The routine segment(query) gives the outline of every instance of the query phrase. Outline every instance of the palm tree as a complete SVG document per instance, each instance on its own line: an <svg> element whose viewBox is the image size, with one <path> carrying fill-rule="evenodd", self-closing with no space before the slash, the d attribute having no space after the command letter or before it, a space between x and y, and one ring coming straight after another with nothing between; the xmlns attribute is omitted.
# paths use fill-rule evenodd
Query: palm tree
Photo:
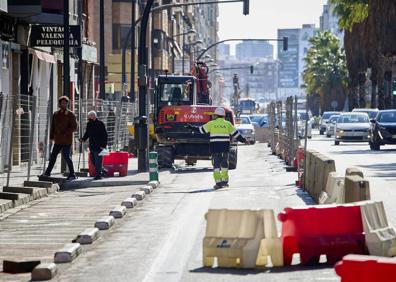
<svg viewBox="0 0 396 282"><path fill-rule="evenodd" d="M366 107L365 94L366 71L368 67L366 41L367 43L368 17L368 0L331 0L332 3L336 4L334 11L339 17L339 28L345 31L344 46L346 54L347 64L349 75L349 101L350 108L361 107Z"/></svg>
<svg viewBox="0 0 396 282"><path fill-rule="evenodd" d="M371 68L372 93L371 102L371 107L376 107L376 96L378 95L378 107L382 109L392 107L391 87L392 81L392 70L393 58L396 54L396 47L394 43L396 40L396 27L395 23L396 13L396 1L392 0L331 0L331 2L336 4L335 12L340 17L339 21L339 25L341 29L345 30L345 46L349 72L350 76L350 87L352 92L357 90L356 85L365 81L361 76L366 73L367 68ZM365 92L359 91L362 95ZM376 91L378 85L378 94ZM363 87L357 87L361 90Z"/></svg>
<svg viewBox="0 0 396 282"><path fill-rule="evenodd" d="M346 65L345 54L343 50L340 46L339 40L332 34L328 31L324 31L319 33L309 40L311 46L305 59L306 63L306 68L303 74L303 79L307 89L307 93L312 94L317 93L320 97L321 110L330 110L332 109L331 105L332 101L337 101L339 111L343 107L346 95L347 77L348 77Z"/></svg>

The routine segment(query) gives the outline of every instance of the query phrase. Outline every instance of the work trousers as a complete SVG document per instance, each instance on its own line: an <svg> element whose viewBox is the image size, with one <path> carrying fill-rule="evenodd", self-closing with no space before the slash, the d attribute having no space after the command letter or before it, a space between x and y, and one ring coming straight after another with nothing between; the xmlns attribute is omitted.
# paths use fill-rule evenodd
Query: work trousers
<svg viewBox="0 0 396 282"><path fill-rule="evenodd" d="M90 159L95 168L96 174L96 176L102 176L102 165L103 157L101 156L99 156L99 152L95 151L91 150L93 151L90 151Z"/></svg>
<svg viewBox="0 0 396 282"><path fill-rule="evenodd" d="M55 144L53 147L50 157L48 166L46 170L46 174L50 175L53 168L56 162L57 156L62 150L62 154L65 161L68 166L70 174L73 175L75 174L73 163L71 159L71 145L63 145Z"/></svg>
<svg viewBox="0 0 396 282"><path fill-rule="evenodd" d="M229 157L229 153L227 152L221 152L217 153L213 153L212 155L213 161L213 176L216 183L216 184L222 182L228 183L229 178L228 175Z"/></svg>

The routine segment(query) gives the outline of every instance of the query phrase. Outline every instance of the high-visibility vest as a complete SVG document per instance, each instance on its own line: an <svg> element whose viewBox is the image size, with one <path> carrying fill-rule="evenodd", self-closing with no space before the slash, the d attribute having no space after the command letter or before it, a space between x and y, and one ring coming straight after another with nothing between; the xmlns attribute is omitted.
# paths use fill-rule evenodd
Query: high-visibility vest
<svg viewBox="0 0 396 282"><path fill-rule="evenodd" d="M210 142L213 143L227 143L228 147L229 146L230 140L230 135L232 138L236 138L240 135L239 133L231 123L223 118L218 117L220 118L218 118L207 123L199 128L199 129L202 134L209 134L210 136Z"/></svg>

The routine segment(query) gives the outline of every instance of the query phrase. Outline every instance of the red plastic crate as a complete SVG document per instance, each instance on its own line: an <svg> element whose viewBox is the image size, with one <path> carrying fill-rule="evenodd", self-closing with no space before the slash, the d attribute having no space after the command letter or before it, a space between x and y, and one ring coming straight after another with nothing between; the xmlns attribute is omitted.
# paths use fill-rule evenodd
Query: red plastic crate
<svg viewBox="0 0 396 282"><path fill-rule="evenodd" d="M361 216L360 206L344 205L346 206L329 206L315 207L293 208L287 208L277 216L282 223L282 233L281 237L282 241L285 265L291 265L293 253L300 253L301 264L314 264L319 262L320 255L326 254L328 263L335 263L348 254L367 254Z"/></svg>
<svg viewBox="0 0 396 282"><path fill-rule="evenodd" d="M109 177L113 177L115 173L119 173L119 176L127 176L128 172L128 162L129 154L126 152L110 152L109 156L104 156L103 159L103 167L106 171L107 169L107 174ZM92 163L90 159L90 154L88 154L89 172L90 176L95 176L96 174L95 168Z"/></svg>

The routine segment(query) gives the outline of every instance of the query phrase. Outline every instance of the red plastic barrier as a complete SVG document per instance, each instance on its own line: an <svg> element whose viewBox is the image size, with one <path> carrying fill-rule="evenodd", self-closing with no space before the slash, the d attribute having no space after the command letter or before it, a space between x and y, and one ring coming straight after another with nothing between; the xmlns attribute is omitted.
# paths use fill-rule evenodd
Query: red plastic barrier
<svg viewBox="0 0 396 282"><path fill-rule="evenodd" d="M109 156L104 156L103 159L103 167L107 172L107 176L111 176L110 177L114 176L114 173L118 172L120 177L121 176L127 176L128 172L128 160L129 154L126 152L110 152ZM95 176L96 174L95 168L92 163L90 159L90 154L88 154L89 172L90 176Z"/></svg>
<svg viewBox="0 0 396 282"><path fill-rule="evenodd" d="M300 147L299 147L296 152L295 164L293 165L297 168L298 176L298 180L296 181L296 185L297 187L301 187L303 186L302 179L304 167L304 157L305 153L304 152L304 148Z"/></svg>
<svg viewBox="0 0 396 282"><path fill-rule="evenodd" d="M355 255L349 255L344 257L341 261L336 264L335 269L336 273L341 277L341 282L357 282L355 281L364 282L387 282L395 280L396 268L396 258L388 258L371 256Z"/></svg>
<svg viewBox="0 0 396 282"><path fill-rule="evenodd" d="M328 206L314 207L292 208L286 208L278 215L278 219L282 222L282 238L284 261L285 265L291 265L293 253L300 253L300 259L302 264L313 264L319 262L320 255L326 254L328 263L335 263L348 254L366 254L366 249L360 209L359 206L346 205L344 206Z"/></svg>

